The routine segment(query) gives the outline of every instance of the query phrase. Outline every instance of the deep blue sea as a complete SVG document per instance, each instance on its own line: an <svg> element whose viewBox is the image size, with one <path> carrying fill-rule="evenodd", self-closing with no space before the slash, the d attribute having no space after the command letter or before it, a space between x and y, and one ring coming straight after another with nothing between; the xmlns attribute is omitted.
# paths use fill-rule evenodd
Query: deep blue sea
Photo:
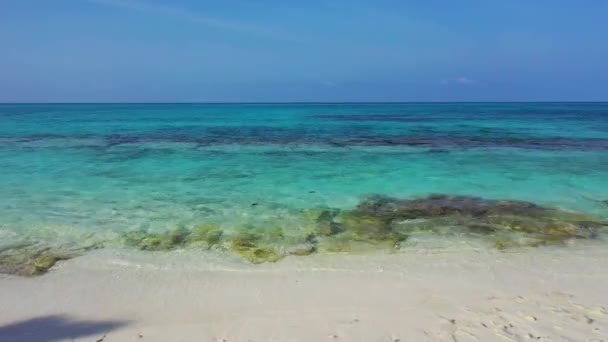
<svg viewBox="0 0 608 342"><path fill-rule="evenodd" d="M467 103L413 104L0 104L0 245L26 240L76 244L93 239L118 239L124 231L139 230L161 232L208 222L228 231L246 227L281 226L286 232L302 230L301 212L310 207L353 208L363 196L377 193L408 199L435 193L478 196L491 199L522 200L608 218L608 103Z"/></svg>

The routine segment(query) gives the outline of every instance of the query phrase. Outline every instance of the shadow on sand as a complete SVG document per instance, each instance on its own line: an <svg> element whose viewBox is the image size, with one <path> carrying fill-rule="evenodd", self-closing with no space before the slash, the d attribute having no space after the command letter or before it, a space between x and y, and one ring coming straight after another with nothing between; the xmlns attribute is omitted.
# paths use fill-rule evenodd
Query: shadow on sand
<svg viewBox="0 0 608 342"><path fill-rule="evenodd" d="M66 316L56 315L51 315L22 321L0 326L0 341L5 342L44 342L69 341L75 340L79 338L90 336L91 342L102 341L105 334L113 330L126 325L128 321L82 321L72 319Z"/></svg>

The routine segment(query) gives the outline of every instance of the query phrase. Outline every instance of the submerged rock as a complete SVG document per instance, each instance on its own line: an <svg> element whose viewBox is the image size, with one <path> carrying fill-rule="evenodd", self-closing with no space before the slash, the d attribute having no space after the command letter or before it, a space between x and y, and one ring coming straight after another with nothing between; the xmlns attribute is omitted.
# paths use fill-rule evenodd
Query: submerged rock
<svg viewBox="0 0 608 342"><path fill-rule="evenodd" d="M252 263L276 262L287 256L305 256L320 252L360 252L381 248L392 250L422 241L430 236L459 237L464 235L482 240L500 250L514 248L565 245L575 239L593 239L608 230L608 222L591 216L538 205L530 202L494 200L468 196L454 196L438 194L414 199L400 199L387 196L377 195L364 198L354 209L314 208L303 211L299 219L288 223L294 227L286 230L281 226L257 227L245 227L231 233L214 224L202 224L189 229L181 227L167 232L157 233L141 230L131 231L122 235L122 241L127 245L146 251L167 251L188 247L226 249ZM87 247L52 247L42 242L27 242L0 247L0 272L26 276L42 275L60 261L69 259L89 249L101 247L98 241Z"/></svg>
<svg viewBox="0 0 608 342"><path fill-rule="evenodd" d="M24 274L29 276L34 275L38 275L46 273L50 269L58 262L61 261L71 259L73 255L50 252L45 254L44 254L37 257L23 270Z"/></svg>
<svg viewBox="0 0 608 342"><path fill-rule="evenodd" d="M260 246L244 251L239 254L252 263L255 264L270 262L275 262L283 258L285 256L278 252L274 247L268 246Z"/></svg>
<svg viewBox="0 0 608 342"><path fill-rule="evenodd" d="M175 249L184 246L188 238L192 232L184 228L179 228L165 233L149 233L143 230L132 231L124 234L123 238L126 244L142 250L157 251L165 251Z"/></svg>
<svg viewBox="0 0 608 342"><path fill-rule="evenodd" d="M265 239L264 238L264 233L251 229L249 230L240 232L231 238L230 243L230 247L234 252L250 262L256 264L267 262L275 262L286 256L282 254Z"/></svg>
<svg viewBox="0 0 608 342"><path fill-rule="evenodd" d="M571 239L590 239L596 237L598 230L605 229L608 224L586 215L540 206L531 202L492 200L468 196L455 196L436 194L424 198L408 199L401 199L380 195L375 195L363 199L355 209L334 215L319 216L323 220L317 220L318 228L320 233L326 230L328 226L339 225L339 230L331 236L345 234L354 240L372 243L387 243L396 247L411 234L424 232L443 235L456 234L468 234L474 236L482 236L493 241L498 249L517 247L562 244ZM527 239L515 240L515 236L523 236Z"/></svg>
<svg viewBox="0 0 608 342"><path fill-rule="evenodd" d="M43 274L53 267L57 262L70 259L78 255L78 251L74 250L65 250L58 248L47 247L40 244L22 244L3 249L0 253L0 273L10 274L24 276L34 276Z"/></svg>
<svg viewBox="0 0 608 342"><path fill-rule="evenodd" d="M408 237L395 229L392 223L392 219L380 216L370 215L356 211L349 212L346 212L339 217L344 231L352 233L354 240L373 242L387 242L393 246L406 239Z"/></svg>
<svg viewBox="0 0 608 342"><path fill-rule="evenodd" d="M230 242L233 249L239 251L248 249L255 248L256 244L260 241L262 237L261 234L250 231L243 231L233 236Z"/></svg>
<svg viewBox="0 0 608 342"><path fill-rule="evenodd" d="M355 211L385 218L395 218L408 219L436 217L454 215L459 215L475 217L504 214L534 216L544 214L552 209L545 208L530 202L518 201L507 201L491 200L468 196L455 196L440 194L432 194L427 197L412 199L398 199L386 196L378 195L372 196L362 200L355 210Z"/></svg>
<svg viewBox="0 0 608 342"><path fill-rule="evenodd" d="M208 248L216 245L220 243L224 233L222 229L219 226L211 224L203 224L193 228L190 234L187 239L187 242L191 244L202 243L206 244Z"/></svg>
<svg viewBox="0 0 608 342"><path fill-rule="evenodd" d="M320 251L331 252L352 252L383 248L390 250L403 247L406 240L411 237L413 242L418 241L426 234L435 236L458 237L465 235L474 238L481 238L498 249L562 245L573 239L594 239L600 231L606 229L608 223L587 215L541 206L530 202L486 199L476 197L436 194L425 197L410 199L401 199L380 195L365 197L354 209L316 208L303 210L297 228L286 230L279 226L261 227L245 227L230 233L213 224L202 224L189 230L182 228L165 233L150 233L143 231L130 232L124 235L124 242L139 249L152 251L167 250L191 246L203 246L229 250L252 263L275 262L289 255L306 256Z"/></svg>
<svg viewBox="0 0 608 342"><path fill-rule="evenodd" d="M343 230L340 224L334 221L335 217L341 212L339 209L331 208L314 208L308 209L303 211L303 217L307 220L313 221L316 227L315 229L317 233L323 236L329 236L337 234L343 231Z"/></svg>
<svg viewBox="0 0 608 342"><path fill-rule="evenodd" d="M245 259L253 263L274 262L289 254L302 255L306 254L305 249L301 248L294 249L292 254L279 247L289 241L281 227L273 227L265 229L261 229L250 227L244 228L233 234L226 234L219 226L212 224L202 224L190 229L180 228L164 233L152 233L141 230L126 232L122 237L125 244L145 251L168 251L180 248L204 246L208 248L216 246L220 248L228 248Z"/></svg>

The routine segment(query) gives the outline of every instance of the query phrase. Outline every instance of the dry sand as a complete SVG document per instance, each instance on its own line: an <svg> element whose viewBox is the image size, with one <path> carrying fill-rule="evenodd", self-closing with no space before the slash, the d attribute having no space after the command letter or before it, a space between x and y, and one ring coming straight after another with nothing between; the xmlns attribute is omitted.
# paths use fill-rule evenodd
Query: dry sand
<svg viewBox="0 0 608 342"><path fill-rule="evenodd" d="M124 341L394 341L608 341L608 247L596 245L583 248L536 249L511 252L472 250L433 250L388 254L356 255L325 255L289 258L278 263L253 266L237 261L221 261L217 256L191 252L141 253L113 250L103 250L62 263L48 274L38 278L24 278L0 275L0 341L101 341L105 342Z"/></svg>

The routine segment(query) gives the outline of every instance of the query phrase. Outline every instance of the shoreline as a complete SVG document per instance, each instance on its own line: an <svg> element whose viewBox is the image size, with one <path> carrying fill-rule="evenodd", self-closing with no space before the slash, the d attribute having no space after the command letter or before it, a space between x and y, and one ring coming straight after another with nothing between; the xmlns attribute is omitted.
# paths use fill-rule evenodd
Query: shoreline
<svg viewBox="0 0 608 342"><path fill-rule="evenodd" d="M253 226L247 224L231 231L220 225L212 223L197 224L189 228L183 225L161 232L152 232L146 229L131 230L120 235L117 240L123 245L144 251L157 252L193 248L228 251L253 264L276 262L288 256L307 256L321 252L337 253L346 252L359 252L370 249L399 250L427 242L431 236L455 238L454 244L464 248L465 240L478 240L477 244L487 244L499 250L546 246L568 246L580 241L599 240L608 226L607 221L585 214L540 206L532 202L485 199L478 197L431 194L426 197L410 199L400 199L384 195L372 195L362 199L355 208L348 210L327 207L304 209L296 216L299 220L295 222ZM58 262L70 259L92 250L111 247L111 242L100 240L95 242L90 234L87 239L89 245L54 247L33 240L0 247L0 273L33 276L44 274Z"/></svg>
<svg viewBox="0 0 608 342"><path fill-rule="evenodd" d="M476 249L462 250L432 249L394 253L346 254L322 254L305 257L288 257L278 263L251 265L236 259L222 259L216 255L177 251L152 253L110 249L94 251L80 257L62 262L46 275L30 279L0 274L0 300L4 308L0 313L0 340L37 342L50 340L83 341L207 341L399 341L572 340L583 341L600 340L608 334L608 297L605 290L608 285L608 277L603 270L608 260L608 252L600 243L585 247L524 249L505 252Z"/></svg>

